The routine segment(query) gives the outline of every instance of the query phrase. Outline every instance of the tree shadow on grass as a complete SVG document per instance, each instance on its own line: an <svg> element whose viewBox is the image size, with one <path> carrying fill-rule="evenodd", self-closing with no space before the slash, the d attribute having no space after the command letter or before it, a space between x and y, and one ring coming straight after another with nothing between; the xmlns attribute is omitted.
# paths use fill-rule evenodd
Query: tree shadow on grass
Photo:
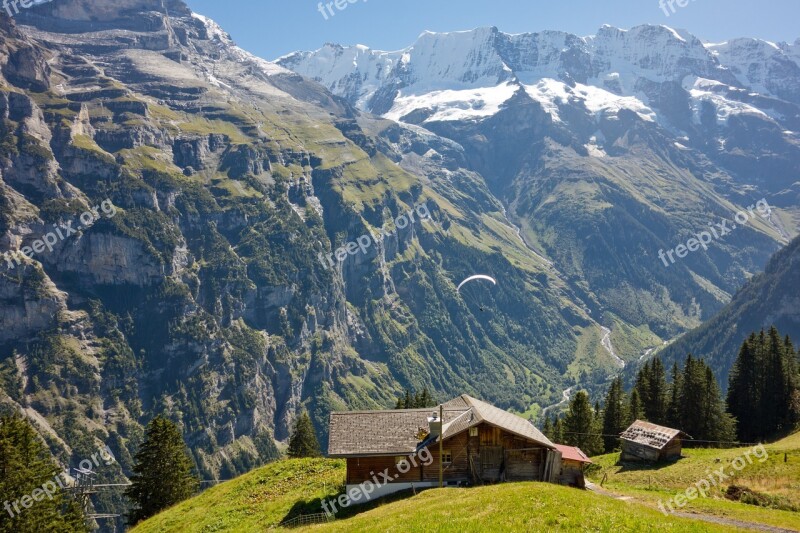
<svg viewBox="0 0 800 533"><path fill-rule="evenodd" d="M643 462L617 461L616 466L620 466L621 468L618 473L637 471L655 471L671 465L675 464L685 457L682 456L675 459L658 461L656 462Z"/></svg>
<svg viewBox="0 0 800 533"><path fill-rule="evenodd" d="M411 497L423 490L419 488L415 491L411 489L401 491L373 499L363 503L359 501L346 507L340 507L339 502L339 497L345 495L345 490L333 495L329 495L323 498L317 498L309 500L298 500L282 519L280 524L284 524L295 518L306 515L327 514L322 504L326 501L328 510L331 515L329 519L344 519L349 518L383 505Z"/></svg>

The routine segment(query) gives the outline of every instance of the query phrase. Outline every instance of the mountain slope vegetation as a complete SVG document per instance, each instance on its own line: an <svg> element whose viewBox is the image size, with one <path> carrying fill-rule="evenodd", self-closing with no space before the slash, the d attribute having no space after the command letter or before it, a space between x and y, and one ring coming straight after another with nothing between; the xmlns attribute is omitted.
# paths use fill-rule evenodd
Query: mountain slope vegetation
<svg viewBox="0 0 800 533"><path fill-rule="evenodd" d="M681 337L657 353L667 362L681 359L689 353L706 360L713 367L725 390L727 386L727 376L745 339L752 333L775 326L781 333L795 339L800 337L800 238L796 238L771 258L763 273L757 274L738 291L728 305L709 321Z"/></svg>
<svg viewBox="0 0 800 533"><path fill-rule="evenodd" d="M279 64L316 80L357 107L405 123L417 125L462 144L469 156L469 168L481 174L521 229L523 240L551 261L567 283L579 294L598 321L611 328L616 317L668 340L714 315L749 276L763 267L768 256L798 231L797 173L800 168L800 147L797 136L799 66L795 53L798 43L776 45L753 39L741 39L730 45L706 45L690 33L656 25L644 25L625 30L604 25L594 36L582 37L555 30L511 35L492 27L452 33L423 33L410 47L394 52L331 44L315 51L294 53L276 60ZM707 252L694 253L677 262L663 263L659 256L724 219L732 222L735 214L764 198L774 209L769 216L755 218L712 243ZM627 345L619 338L623 359L634 360L653 345Z"/></svg>

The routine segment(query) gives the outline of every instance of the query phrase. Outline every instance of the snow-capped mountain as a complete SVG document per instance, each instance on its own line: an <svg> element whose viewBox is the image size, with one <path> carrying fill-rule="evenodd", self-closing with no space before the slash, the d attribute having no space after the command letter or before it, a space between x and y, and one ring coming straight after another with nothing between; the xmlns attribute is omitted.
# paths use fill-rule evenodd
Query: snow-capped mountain
<svg viewBox="0 0 800 533"><path fill-rule="evenodd" d="M432 132L463 146L470 170L478 173L506 206L509 218L519 225L525 242L550 260L578 294L588 285L598 297L596 311L648 326L663 336L673 335L670 323L690 324L719 307L766 258L764 252L797 233L800 216L800 57L797 44L776 44L754 39L739 39L720 44L707 44L688 32L659 25L644 25L624 30L605 25L589 38L556 31L510 35L492 27L452 33L423 33L412 46L392 53L361 46L326 45L317 51L292 53L275 62L318 82L359 109ZM693 232L763 198L777 209L765 223L741 230L706 254L693 255L680 265L664 267L653 255ZM419 158L436 159L437 154L413 147Z"/></svg>
<svg viewBox="0 0 800 533"><path fill-rule="evenodd" d="M452 33L423 33L411 47L395 52L376 51L361 45L348 47L330 44L314 52L298 52L278 59L276 63L315 80L364 110L393 119L417 124L470 119L482 120L494 115L520 93L538 102L556 122L560 121L563 107L582 107L587 115L615 114L623 108L634 112L643 120L656 122L692 137L685 123L689 113L696 125L702 122L699 115L707 113L706 103L712 104L722 125L733 115L749 115L781 127L782 132L797 131L800 118L800 45L776 44L754 39L738 39L722 44L706 45L690 33L663 26L642 25L626 31L605 25L592 37L581 37L556 31L510 35L491 27ZM675 109L675 98L686 100Z"/></svg>

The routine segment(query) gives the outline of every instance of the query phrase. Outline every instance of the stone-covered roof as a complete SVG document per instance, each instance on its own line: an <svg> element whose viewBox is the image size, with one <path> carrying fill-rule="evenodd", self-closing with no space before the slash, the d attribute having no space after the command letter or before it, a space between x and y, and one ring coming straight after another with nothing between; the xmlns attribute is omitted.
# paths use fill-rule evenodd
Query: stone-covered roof
<svg viewBox="0 0 800 533"><path fill-rule="evenodd" d="M653 423L637 420L620 435L621 439L633 442L659 450L663 449L668 443L681 434L690 438L692 438L680 430L657 425Z"/></svg>
<svg viewBox="0 0 800 533"><path fill-rule="evenodd" d="M433 443L436 439L419 440L420 430L428 430L428 417L438 413L438 406L433 408L394 410L333 412L330 416L328 456L333 457L392 455L407 455L415 453L421 446ZM553 444L527 420L467 395L462 395L443 404L443 431L445 440L483 422L499 427L509 432L551 448Z"/></svg>

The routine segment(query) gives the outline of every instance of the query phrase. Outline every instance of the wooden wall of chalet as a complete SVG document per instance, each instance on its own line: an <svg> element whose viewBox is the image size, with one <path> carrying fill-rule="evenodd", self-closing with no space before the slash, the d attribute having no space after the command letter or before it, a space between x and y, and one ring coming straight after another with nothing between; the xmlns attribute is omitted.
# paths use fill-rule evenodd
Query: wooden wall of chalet
<svg viewBox="0 0 800 533"><path fill-rule="evenodd" d="M478 435L469 437L469 429L443 442L443 451L450 456L451 462L444 465L443 478L445 482L492 482L504 479L509 481L542 480L547 448L487 424L483 424L478 427ZM347 459L347 484L358 484L371 479L375 475L387 469L390 476L399 475L393 482L439 481L439 445L435 444L429 447L433 460L429 466L423 466L417 457L418 467L412 467L406 474L400 474L396 467L396 457L367 457Z"/></svg>
<svg viewBox="0 0 800 533"><path fill-rule="evenodd" d="M511 481L542 480L545 458L547 449L537 444L488 424L480 424L478 428L478 436L468 437L470 466L470 477L472 482L497 482L505 479Z"/></svg>
<svg viewBox="0 0 800 533"><path fill-rule="evenodd" d="M394 482L409 482L422 481L423 469L432 467L423 467L419 459L417 459L418 467L412 467L406 474L401 474L397 468L395 457L391 456L385 457L373 457L347 458L347 484L359 484L366 481L374 481L373 476L376 476L378 480L381 484L385 483L384 478L379 474L385 470L388 475L392 477ZM398 474L398 478L393 477Z"/></svg>
<svg viewBox="0 0 800 533"><path fill-rule="evenodd" d="M416 456L417 467L412 467L406 474L401 474L397 468L396 462L397 458L392 456L384 457L371 457L347 458L347 484L358 484L368 480L372 480L373 475L377 475L380 482L384 483L383 478L378 474L386 469L393 482L404 482L439 481L439 447L437 443L428 449L433 459L428 466L424 465L420 457ZM467 481L470 479L467 449L468 433L464 432L443 442L443 450L450 455L451 463L444 463L443 480L453 482Z"/></svg>
<svg viewBox="0 0 800 533"><path fill-rule="evenodd" d="M680 458L682 453L682 438L676 437L669 442L662 450L659 459L662 460L668 460Z"/></svg>
<svg viewBox="0 0 800 533"><path fill-rule="evenodd" d="M562 461L561 472L559 481L561 484L581 488L585 488L585 481L583 469L583 464L577 461L564 459Z"/></svg>

